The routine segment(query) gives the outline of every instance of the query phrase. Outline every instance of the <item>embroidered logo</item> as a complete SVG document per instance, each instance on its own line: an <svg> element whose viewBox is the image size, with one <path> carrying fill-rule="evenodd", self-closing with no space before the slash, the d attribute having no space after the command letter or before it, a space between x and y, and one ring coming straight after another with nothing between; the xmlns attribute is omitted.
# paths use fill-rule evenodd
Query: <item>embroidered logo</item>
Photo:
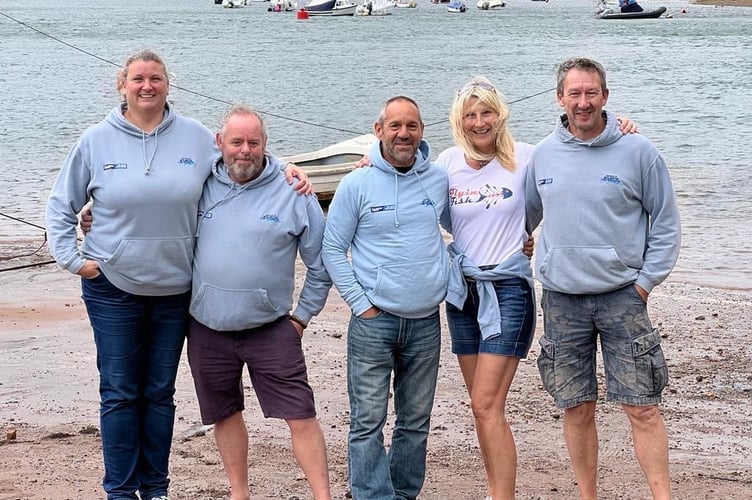
<svg viewBox="0 0 752 500"><path fill-rule="evenodd" d="M480 203L484 204L486 209L489 209L500 201L511 197L514 193L509 188L492 186L487 184L479 189L468 189L464 190L459 188L451 188L449 193L450 203L451 206L467 204L476 204Z"/></svg>
<svg viewBox="0 0 752 500"><path fill-rule="evenodd" d="M103 166L103 170L111 170L122 169L126 169L128 168L127 163L105 163Z"/></svg>
<svg viewBox="0 0 752 500"><path fill-rule="evenodd" d="M618 176L614 175L606 175L601 178L601 182L605 182L615 184L622 184L622 183Z"/></svg>
<svg viewBox="0 0 752 500"><path fill-rule="evenodd" d="M281 222L280 221L279 217L275 214L263 214L265 215L261 216L261 220L269 222L277 223Z"/></svg>
<svg viewBox="0 0 752 500"><path fill-rule="evenodd" d="M553 182L553 178L549 178L543 178L538 180L537 185L541 186L543 185L552 184Z"/></svg>
<svg viewBox="0 0 752 500"><path fill-rule="evenodd" d="M375 213L387 211L393 211L395 210L395 206L396 205L393 204L389 205L383 205L371 207L370 210L371 213Z"/></svg>
<svg viewBox="0 0 752 500"><path fill-rule="evenodd" d="M196 163L192 158L186 157L182 157L178 162L179 165L188 166L192 167L196 165Z"/></svg>
<svg viewBox="0 0 752 500"><path fill-rule="evenodd" d="M422 200L421 205L422 206L428 206L430 207L435 206L435 202L432 200L427 198L427 199Z"/></svg>

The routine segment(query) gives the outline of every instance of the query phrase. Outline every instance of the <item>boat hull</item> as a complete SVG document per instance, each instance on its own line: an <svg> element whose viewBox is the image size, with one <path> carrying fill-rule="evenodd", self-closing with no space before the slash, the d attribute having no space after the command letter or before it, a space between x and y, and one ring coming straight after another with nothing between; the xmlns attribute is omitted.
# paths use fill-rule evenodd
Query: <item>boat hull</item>
<svg viewBox="0 0 752 500"><path fill-rule="evenodd" d="M325 202L332 198L341 179L353 169L355 163L367 154L372 144L378 140L373 134L366 134L327 147L320 150L281 158L285 161L294 163L305 171L309 177L319 200Z"/></svg>
<svg viewBox="0 0 752 500"><path fill-rule="evenodd" d="M666 7L663 6L653 10L638 12L613 12L609 11L599 14L598 17L602 19L643 19L658 18L666 12Z"/></svg>

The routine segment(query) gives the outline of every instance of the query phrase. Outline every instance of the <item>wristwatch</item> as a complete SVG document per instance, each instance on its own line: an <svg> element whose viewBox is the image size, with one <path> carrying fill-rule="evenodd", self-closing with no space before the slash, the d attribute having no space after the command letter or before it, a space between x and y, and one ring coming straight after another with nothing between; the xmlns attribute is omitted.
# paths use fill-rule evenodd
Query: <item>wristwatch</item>
<svg viewBox="0 0 752 500"><path fill-rule="evenodd" d="M290 321L292 321L296 323L302 327L302 329L303 329L307 328L308 324L300 318L298 316L291 314L289 317Z"/></svg>

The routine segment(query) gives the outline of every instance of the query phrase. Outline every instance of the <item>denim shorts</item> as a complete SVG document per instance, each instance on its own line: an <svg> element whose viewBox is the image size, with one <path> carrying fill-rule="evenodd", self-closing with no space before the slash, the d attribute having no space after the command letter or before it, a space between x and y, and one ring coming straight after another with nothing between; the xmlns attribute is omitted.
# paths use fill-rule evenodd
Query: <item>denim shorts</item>
<svg viewBox="0 0 752 500"><path fill-rule="evenodd" d="M596 374L596 357L598 337L600 341L605 371L607 401L634 405L653 405L661 402L661 394L668 382L668 372L658 332L652 328L646 304L632 285L611 292L592 295L573 295L544 290L542 300L544 319L544 335L540 340L541 352L538 359L538 366L544 387L553 396L558 407L569 408L584 402L598 400L598 385Z"/></svg>
<svg viewBox="0 0 752 500"><path fill-rule="evenodd" d="M526 358L534 336L534 317L535 313L533 293L526 280L518 278L511 278L493 282L497 297L501 316L501 334L484 340L477 320L478 308L478 300L477 283L468 282L468 296L462 310L447 302L446 311L449 329L452 341L452 352L457 355L475 355L481 353L486 353Z"/></svg>
<svg viewBox="0 0 752 500"><path fill-rule="evenodd" d="M302 419L316 417L313 391L308 382L306 365L300 336L286 316L257 328L235 332L218 332L191 318L188 337L188 357L199 404L203 424L208 425L222 420L244 409L244 396L242 380L243 367L247 364L252 384L265 418Z"/></svg>

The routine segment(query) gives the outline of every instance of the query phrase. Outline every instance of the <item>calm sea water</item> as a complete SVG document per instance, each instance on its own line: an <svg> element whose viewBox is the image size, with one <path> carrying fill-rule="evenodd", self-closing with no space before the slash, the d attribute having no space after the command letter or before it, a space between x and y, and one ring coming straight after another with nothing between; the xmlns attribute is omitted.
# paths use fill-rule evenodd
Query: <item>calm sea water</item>
<svg viewBox="0 0 752 500"><path fill-rule="evenodd" d="M466 14L448 14L445 7L420 0L416 9L396 9L388 17L316 18L298 22L294 13L268 13L268 3L256 3L241 9L223 9L209 0L130 0L126 3L96 0L51 0L0 3L0 212L42 225L45 198L68 148L86 127L102 119L118 99L113 86L116 68L130 52L147 46L156 49L167 59L175 84L191 92L174 88L171 97L178 110L214 127L227 102L244 101L267 113L273 152L290 154L318 148L369 131L382 101L399 92L415 97L421 105L434 155L452 143L446 118L454 90L475 74L484 74L497 83L511 103L511 126L516 139L536 143L551 131L558 111L553 91L555 65L567 57L582 55L598 58L606 66L611 93L609 108L638 122L643 132L660 147L669 163L681 206L684 235L681 256L673 277L698 284L752 289L752 247L749 240L752 205L749 178L752 126L752 9L704 7L678 1L642 0L645 6L665 5L674 18L643 21L609 21L594 19L594 0L507 1L508 6L497 11L478 11L471 0ZM0 235L39 236L41 231L0 217Z"/></svg>

